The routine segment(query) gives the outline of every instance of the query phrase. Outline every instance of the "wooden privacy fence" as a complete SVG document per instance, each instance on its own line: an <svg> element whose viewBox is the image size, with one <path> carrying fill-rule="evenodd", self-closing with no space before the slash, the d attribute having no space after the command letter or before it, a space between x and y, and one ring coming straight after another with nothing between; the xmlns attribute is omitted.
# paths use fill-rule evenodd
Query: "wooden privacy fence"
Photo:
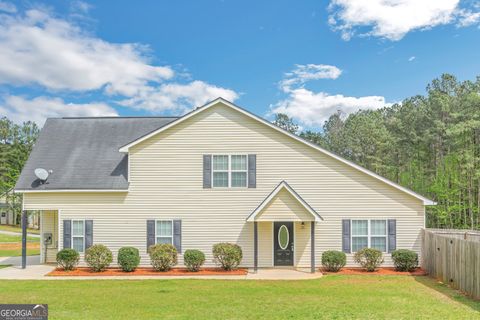
<svg viewBox="0 0 480 320"><path fill-rule="evenodd" d="M444 230L426 229L423 233L422 267L427 271L429 275L438 279L454 288L462 291L476 299L480 299L480 233L476 232L461 230ZM473 234L473 236L468 235Z"/></svg>

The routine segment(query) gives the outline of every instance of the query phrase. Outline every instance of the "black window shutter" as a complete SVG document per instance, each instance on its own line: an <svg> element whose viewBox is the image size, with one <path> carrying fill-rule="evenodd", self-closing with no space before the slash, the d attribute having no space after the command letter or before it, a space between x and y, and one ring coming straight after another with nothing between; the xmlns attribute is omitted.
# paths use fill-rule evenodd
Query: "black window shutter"
<svg viewBox="0 0 480 320"><path fill-rule="evenodd" d="M149 247L155 244L155 220L147 220L147 253Z"/></svg>
<svg viewBox="0 0 480 320"><path fill-rule="evenodd" d="M346 219L342 220L342 251L345 253L351 253L351 244L350 240L351 236L351 222L349 219Z"/></svg>
<svg viewBox="0 0 480 320"><path fill-rule="evenodd" d="M211 182L212 168L212 155L203 155L203 188L211 188L212 186Z"/></svg>
<svg viewBox="0 0 480 320"><path fill-rule="evenodd" d="M182 227L181 225L182 221L180 220L174 220L173 223L174 223L173 230L173 244L176 248L179 254L180 253L182 252L181 236L182 232Z"/></svg>
<svg viewBox="0 0 480 320"><path fill-rule="evenodd" d="M63 248L71 248L71 220L63 220Z"/></svg>
<svg viewBox="0 0 480 320"><path fill-rule="evenodd" d="M249 154L248 157L248 188L256 188L256 155L254 154Z"/></svg>
<svg viewBox="0 0 480 320"><path fill-rule="evenodd" d="M396 220L394 219L389 219L388 222L388 252L391 253L392 251L396 250Z"/></svg>
<svg viewBox="0 0 480 320"><path fill-rule="evenodd" d="M93 245L93 220L85 220L85 249L87 249Z"/></svg>

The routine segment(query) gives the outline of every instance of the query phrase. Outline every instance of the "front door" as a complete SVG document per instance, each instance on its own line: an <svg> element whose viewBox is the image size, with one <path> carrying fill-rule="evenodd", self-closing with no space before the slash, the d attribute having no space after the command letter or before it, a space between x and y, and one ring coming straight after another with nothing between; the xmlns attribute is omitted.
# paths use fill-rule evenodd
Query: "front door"
<svg viewBox="0 0 480 320"><path fill-rule="evenodd" d="M293 222L274 222L274 266L294 266L294 243Z"/></svg>

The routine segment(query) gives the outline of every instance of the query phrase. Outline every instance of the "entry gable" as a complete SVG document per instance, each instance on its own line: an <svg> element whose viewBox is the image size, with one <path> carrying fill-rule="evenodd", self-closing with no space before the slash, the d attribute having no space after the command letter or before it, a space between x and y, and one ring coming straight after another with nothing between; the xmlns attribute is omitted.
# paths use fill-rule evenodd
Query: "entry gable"
<svg viewBox="0 0 480 320"><path fill-rule="evenodd" d="M285 181L282 181L245 220L250 221L318 221L323 219L299 194L295 192L293 188Z"/></svg>

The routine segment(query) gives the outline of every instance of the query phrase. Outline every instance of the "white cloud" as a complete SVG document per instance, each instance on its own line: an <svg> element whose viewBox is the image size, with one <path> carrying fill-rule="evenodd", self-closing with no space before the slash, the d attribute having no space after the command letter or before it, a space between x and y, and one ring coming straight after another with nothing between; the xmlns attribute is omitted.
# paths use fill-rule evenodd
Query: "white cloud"
<svg viewBox="0 0 480 320"><path fill-rule="evenodd" d="M4 1L0 1L0 11L1 11L9 13L13 13L17 12L17 9L15 5L9 2Z"/></svg>
<svg viewBox="0 0 480 320"><path fill-rule="evenodd" d="M341 95L342 94L333 95L323 92L316 93L304 88L299 88L291 91L286 99L279 102L272 108L272 112L277 113L283 113L300 121L307 126L322 126L327 119L334 113L339 110L347 114L355 112L359 110L376 109L389 105L382 96L375 96L353 97Z"/></svg>
<svg viewBox="0 0 480 320"><path fill-rule="evenodd" d="M480 12L474 12L470 10L460 10L459 13L459 20L457 24L457 27L465 27L480 23Z"/></svg>
<svg viewBox="0 0 480 320"><path fill-rule="evenodd" d="M200 106L218 97L222 97L230 101L236 100L239 96L235 91L215 86L202 81L197 80L187 84L171 83L164 84L155 88L148 88L135 97L118 102L122 105L130 107L148 110L154 112L159 112L172 111L182 113L187 111L193 106Z"/></svg>
<svg viewBox="0 0 480 320"><path fill-rule="evenodd" d="M385 98L381 96L371 96L355 97L345 96L341 94L334 95L324 92L314 92L308 89L304 88L305 83L309 81L323 79L337 79L343 71L336 66L308 64L309 65L296 65L292 71L285 74L285 77L279 84L282 91L287 94L286 98L270 106L270 113L283 113L299 121L303 124L310 127L317 126L322 126L331 115L339 110L346 114L352 113L359 110L376 109L392 104L386 102Z"/></svg>
<svg viewBox="0 0 480 320"><path fill-rule="evenodd" d="M336 67L337 66L318 64L311 64L301 65L297 64L294 69L290 72L286 73L284 79L280 83L281 88L285 91L288 91L292 86L297 85L301 85L308 81L314 80L325 79L337 79L343 71Z"/></svg>
<svg viewBox="0 0 480 320"><path fill-rule="evenodd" d="M105 103L97 102L82 104L65 103L61 98L52 98L43 96L32 99L27 99L23 97L10 95L4 98L2 103L0 103L0 113L2 116L6 116L14 122L19 123L26 121L33 121L42 127L46 118L51 117L76 116L80 117L85 116L118 116L118 113L112 108Z"/></svg>
<svg viewBox="0 0 480 320"><path fill-rule="evenodd" d="M72 21L59 18L45 9L31 9L17 14L0 14L0 84L12 86L40 86L50 93L63 94L96 92L103 95L102 99L109 101L120 101L121 104L138 109L145 109L156 112L167 110L178 112L184 111L221 95L228 99L235 100L238 96L234 91L213 85L206 82L189 80L182 72L177 73L171 66L165 65L161 66L152 64L148 46L132 43L117 44L106 41L86 32ZM73 1L72 8L81 14L88 12L90 6L83 1ZM46 115L51 109L35 113ZM85 105L89 112L94 112ZM71 106L70 111L77 109ZM47 108L40 105L37 108Z"/></svg>
<svg viewBox="0 0 480 320"><path fill-rule="evenodd" d="M464 26L478 22L475 12L471 12L462 18L462 11L465 15L465 10L460 8L460 0L331 0L329 7L330 14L329 23L333 29L341 32L343 40L347 40L357 33L361 35L375 36L392 40L399 40L409 32L415 30L421 30L431 28L440 25L458 22Z"/></svg>
<svg viewBox="0 0 480 320"><path fill-rule="evenodd" d="M0 83L19 84L38 84L48 89L57 90L86 91L105 88L106 92L110 94L134 95L141 88L147 85L151 81L157 82L174 77L174 72L170 67L149 65L144 52L145 48L137 44L113 44L85 34L77 27L63 20L53 18L48 12L33 9L28 11L23 15L4 15L0 21Z"/></svg>
<svg viewBox="0 0 480 320"><path fill-rule="evenodd" d="M411 62L417 58L414 56L412 56L408 58L408 61Z"/></svg>

